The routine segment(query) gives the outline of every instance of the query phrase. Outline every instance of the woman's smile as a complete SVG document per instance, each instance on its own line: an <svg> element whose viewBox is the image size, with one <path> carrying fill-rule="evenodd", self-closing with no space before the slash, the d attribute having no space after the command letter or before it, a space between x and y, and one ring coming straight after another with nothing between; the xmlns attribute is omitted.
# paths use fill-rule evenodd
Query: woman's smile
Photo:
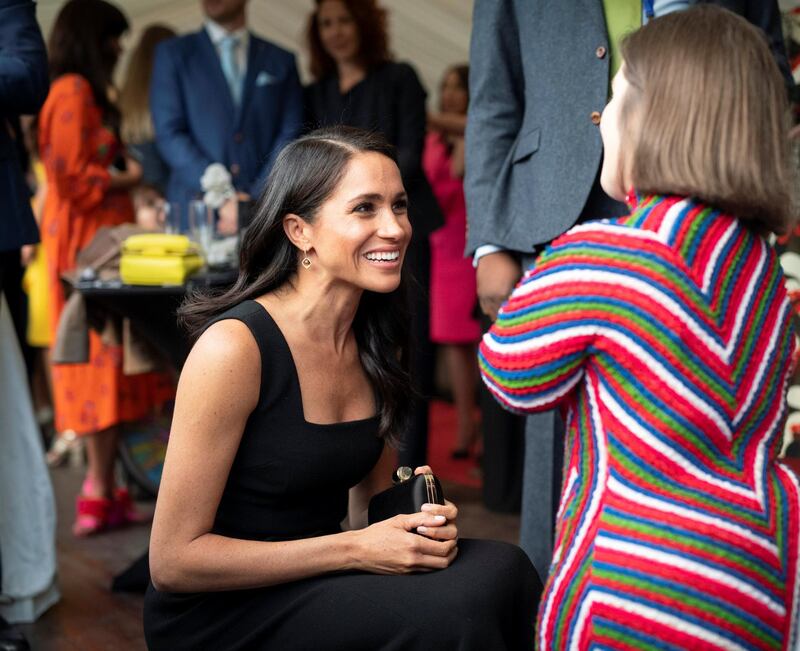
<svg viewBox="0 0 800 651"><path fill-rule="evenodd" d="M399 266L402 261L400 248L394 247L390 248L385 248L370 250L362 256L373 265L382 268L389 268L393 269Z"/></svg>

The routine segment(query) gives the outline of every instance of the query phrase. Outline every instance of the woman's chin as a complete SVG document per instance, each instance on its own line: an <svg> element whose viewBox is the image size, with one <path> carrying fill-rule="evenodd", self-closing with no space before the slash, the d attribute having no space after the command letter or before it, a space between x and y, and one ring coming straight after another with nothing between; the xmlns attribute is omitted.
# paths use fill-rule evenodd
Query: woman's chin
<svg viewBox="0 0 800 651"><path fill-rule="evenodd" d="M400 284L400 274L399 274L383 277L385 278L374 278L366 279L359 285L362 290L378 293L389 293L397 289Z"/></svg>
<svg viewBox="0 0 800 651"><path fill-rule="evenodd" d="M601 173L600 185L604 192L611 198L619 202L624 203L626 198L626 193L616 178L612 179L607 179L604 174Z"/></svg>

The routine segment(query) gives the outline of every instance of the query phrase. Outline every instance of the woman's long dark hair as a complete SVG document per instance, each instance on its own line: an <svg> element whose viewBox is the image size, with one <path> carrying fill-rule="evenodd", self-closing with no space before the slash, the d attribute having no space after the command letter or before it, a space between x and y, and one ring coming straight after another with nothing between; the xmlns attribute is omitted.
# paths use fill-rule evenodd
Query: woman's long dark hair
<svg viewBox="0 0 800 651"><path fill-rule="evenodd" d="M83 76L90 85L95 101L102 111L105 123L113 127L119 127L119 111L109 97L109 90L113 82L113 72L119 55L111 46L112 40L121 37L129 28L128 20L119 8L103 0L70 0L60 10L51 32L48 44L49 63L51 79L55 79L65 74L73 73Z"/></svg>
<svg viewBox="0 0 800 651"><path fill-rule="evenodd" d="M395 161L394 150L380 134L347 127L335 127L317 130L287 145L277 157L257 207L255 216L241 243L239 275L233 286L220 294L197 293L186 300L179 310L179 318L194 339L200 335L210 320L243 301L256 298L292 282L298 268L298 250L285 235L283 217L292 212L312 224L321 206L334 192L353 155L362 152L377 152ZM364 291L353 324L362 365L377 394L379 406L379 434L394 443L406 427L413 392L408 371L408 322L405 287L402 281L400 287L388 294Z"/></svg>

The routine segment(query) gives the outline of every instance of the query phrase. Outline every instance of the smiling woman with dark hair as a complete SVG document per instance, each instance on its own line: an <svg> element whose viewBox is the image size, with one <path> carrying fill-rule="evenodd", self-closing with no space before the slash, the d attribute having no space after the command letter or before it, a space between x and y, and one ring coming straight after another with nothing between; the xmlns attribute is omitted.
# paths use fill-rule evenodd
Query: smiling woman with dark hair
<svg viewBox="0 0 800 651"><path fill-rule="evenodd" d="M428 399L433 391L434 357L429 330L430 248L427 236L445 222L441 209L421 166L426 132L426 93L412 65L390 60L385 12L375 0L317 0L308 22L307 36L311 58L311 71L315 81L305 89L306 129L343 125L379 132L395 148L397 161L409 199L409 216L415 232L407 255L406 267L411 285L411 317L414 345L411 364L416 393L422 397L415 404L401 454L404 465L419 465L425 462L427 451L428 425Z"/></svg>
<svg viewBox="0 0 800 651"><path fill-rule="evenodd" d="M401 269L411 235L405 190L391 149L381 137L352 128L317 131L287 146L277 158L256 215L243 240L239 279L224 295L195 297L182 310L183 319L198 337L182 371L151 541L150 560L153 583L145 599L145 633L150 649L456 649L471 650L532 648L534 605L540 588L534 569L521 549L499 542L458 540L455 505L424 504L421 511L365 526L368 500L390 483L396 438L408 416L409 396Z"/></svg>

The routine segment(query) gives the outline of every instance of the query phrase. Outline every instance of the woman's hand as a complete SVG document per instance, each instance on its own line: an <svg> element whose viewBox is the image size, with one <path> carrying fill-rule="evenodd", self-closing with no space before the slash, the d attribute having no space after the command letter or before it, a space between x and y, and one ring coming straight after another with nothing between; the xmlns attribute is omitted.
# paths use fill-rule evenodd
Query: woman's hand
<svg viewBox="0 0 800 651"><path fill-rule="evenodd" d="M449 501L443 505L423 504L419 513L399 515L352 533L359 537L356 565L358 569L379 574L407 574L413 572L438 570L448 567L457 554L458 533L456 524L457 508ZM415 469L415 475L432 473L430 466L422 466Z"/></svg>
<svg viewBox="0 0 800 651"><path fill-rule="evenodd" d="M356 556L356 569L379 574L408 574L414 572L423 572L447 568L456 556L458 550L456 536L436 540L428 532L424 536L413 533L421 528L427 532L448 528L446 515L424 512L399 515L352 533L358 537ZM441 509L446 507L434 505ZM448 529L448 534L454 533Z"/></svg>
<svg viewBox="0 0 800 651"><path fill-rule="evenodd" d="M417 532L430 538L437 540L457 540L458 534L456 522L458 511L457 507L450 501L446 500L444 505L432 504L424 504L421 508L424 513L443 516L445 518L445 522L435 527L429 527L425 525L418 527ZM427 474L434 474L430 466L427 465L415 468L414 475Z"/></svg>
<svg viewBox="0 0 800 651"><path fill-rule="evenodd" d="M466 128L467 118L466 114L446 112L427 113L427 129L434 131L438 131L448 135L463 136Z"/></svg>
<svg viewBox="0 0 800 651"><path fill-rule="evenodd" d="M114 168L110 168L111 174L110 188L113 190L130 190L138 185L141 181L143 174L143 169L141 164L135 159L125 155L125 170L120 171Z"/></svg>

